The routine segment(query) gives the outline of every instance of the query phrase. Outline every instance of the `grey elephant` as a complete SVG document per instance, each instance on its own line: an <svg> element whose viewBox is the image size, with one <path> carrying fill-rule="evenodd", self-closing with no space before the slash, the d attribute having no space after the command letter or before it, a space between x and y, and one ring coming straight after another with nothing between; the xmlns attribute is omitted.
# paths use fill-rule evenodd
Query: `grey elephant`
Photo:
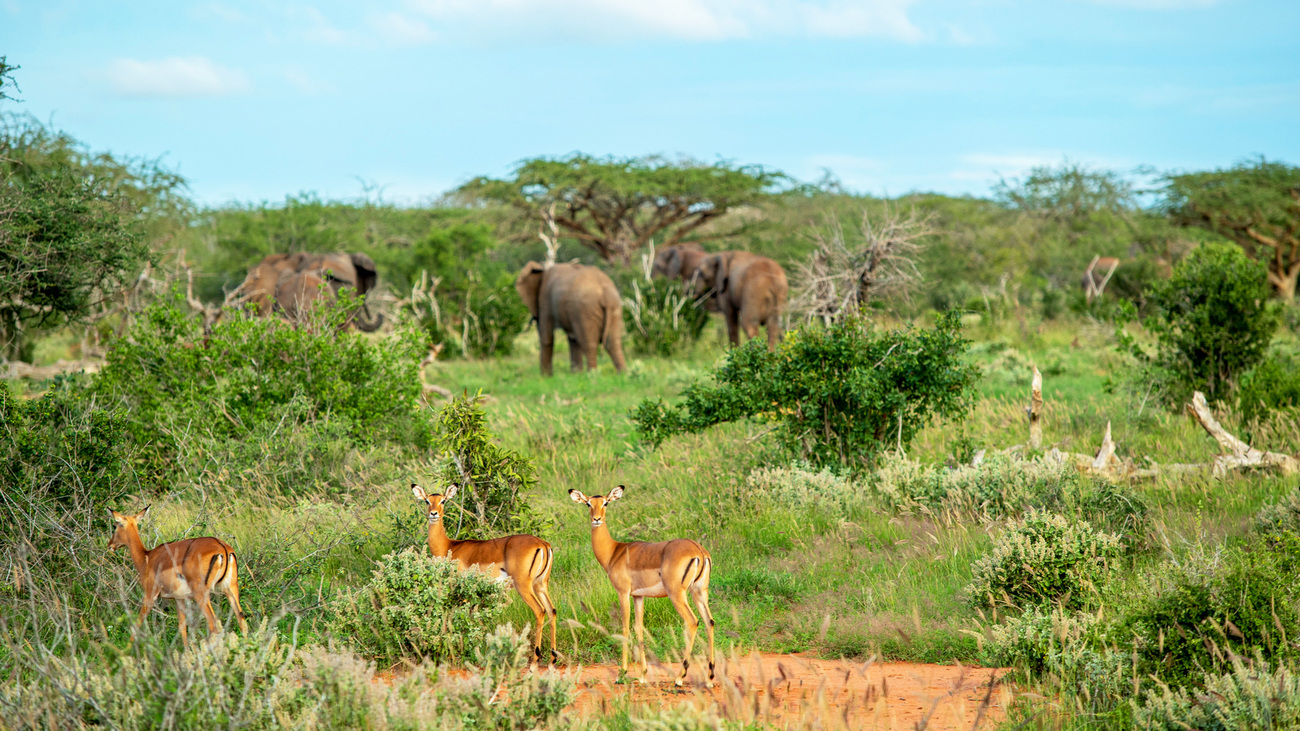
<svg viewBox="0 0 1300 731"><path fill-rule="evenodd" d="M537 325L540 348L540 368L543 375L551 376L555 327L566 332L570 348L571 370L583 370L585 355L587 369L596 369L598 348L603 344L618 372L624 372L625 362L622 347L623 323L621 299L612 279L598 268L574 263L556 264L548 267L531 260L522 268L514 285Z"/></svg>
<svg viewBox="0 0 1300 731"><path fill-rule="evenodd" d="M652 266L652 276L662 276L670 279L678 279L684 283L686 295L696 297L708 290L710 285L703 283L698 273L699 268L703 261L711 255L696 242L686 242L665 247L657 251ZM706 310L714 312L718 311L715 299L710 297L702 303Z"/></svg>
<svg viewBox="0 0 1300 731"><path fill-rule="evenodd" d="M760 326L766 326L769 350L774 350L782 334L781 317L787 301L788 287L787 277L778 263L769 258L742 251L728 251L708 256L699 264L698 275L712 287L711 295L726 320L729 340L733 346L739 344L739 331L743 330L748 338L755 338Z"/></svg>
<svg viewBox="0 0 1300 731"><path fill-rule="evenodd" d="M383 313L371 315L365 296L377 287L378 277L374 262L367 255L359 253L312 254L304 252L269 255L253 268L235 293L235 302L252 302L259 314L265 316L277 309L292 318L300 317L310 304L334 299L343 288L350 288L362 301L362 305L348 320L360 330L372 333L383 324Z"/></svg>

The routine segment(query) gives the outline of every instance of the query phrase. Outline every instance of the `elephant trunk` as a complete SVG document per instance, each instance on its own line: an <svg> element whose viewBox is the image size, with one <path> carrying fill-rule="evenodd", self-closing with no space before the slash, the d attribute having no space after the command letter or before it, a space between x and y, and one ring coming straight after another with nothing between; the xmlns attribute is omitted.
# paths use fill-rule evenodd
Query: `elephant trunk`
<svg viewBox="0 0 1300 731"><path fill-rule="evenodd" d="M363 332L373 332L378 330L382 325L384 321L384 317L382 313L377 313L372 316L367 305L363 305L361 312L364 312L367 316L371 316L369 321L361 317L355 317L353 321L358 329Z"/></svg>

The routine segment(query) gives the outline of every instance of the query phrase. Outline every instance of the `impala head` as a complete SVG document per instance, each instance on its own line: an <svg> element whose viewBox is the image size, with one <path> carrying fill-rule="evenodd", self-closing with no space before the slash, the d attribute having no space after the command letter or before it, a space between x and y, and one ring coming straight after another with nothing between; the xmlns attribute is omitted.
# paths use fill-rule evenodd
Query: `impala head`
<svg viewBox="0 0 1300 731"><path fill-rule="evenodd" d="M146 516L150 506L133 515L125 515L109 509L115 524L114 530L107 549L112 550L129 545L127 537L134 531L138 536L138 521Z"/></svg>
<svg viewBox="0 0 1300 731"><path fill-rule="evenodd" d="M428 521L432 524L440 521L444 513L444 504L454 498L458 489L458 485L453 484L447 488L445 494L428 494L416 484L412 484L411 489L416 499L424 503L427 509Z"/></svg>
<svg viewBox="0 0 1300 731"><path fill-rule="evenodd" d="M623 496L624 486L620 485L610 490L609 494L604 496L598 495L589 497L574 488L569 491L569 496L574 502L586 504L589 508L591 525L596 528L603 524L607 506Z"/></svg>

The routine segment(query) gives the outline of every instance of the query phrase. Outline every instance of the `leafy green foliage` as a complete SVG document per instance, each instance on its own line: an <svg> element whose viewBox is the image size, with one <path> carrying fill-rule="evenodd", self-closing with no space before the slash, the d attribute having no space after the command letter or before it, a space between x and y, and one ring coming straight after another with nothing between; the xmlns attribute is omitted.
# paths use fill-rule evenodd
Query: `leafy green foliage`
<svg viewBox="0 0 1300 731"><path fill-rule="evenodd" d="M636 158L598 157L576 153L562 158L538 157L521 162L510 179L475 178L456 191L464 199L510 204L525 213L530 222L551 214L563 234L596 251L605 260L627 263L633 254L658 237L665 246L677 243L734 208L759 201L786 177L757 166L739 166L724 162L709 165L689 159L673 161L657 156Z"/></svg>
<svg viewBox="0 0 1300 731"><path fill-rule="evenodd" d="M129 339L115 341L100 372L93 379L88 391L108 404L122 404L129 412L128 427L136 443L151 453L150 476L163 486L183 439L203 438L213 445L238 444L249 439L290 433L296 427L324 428L354 444L392 443L417 450L429 446L429 427L418 411L422 388L417 368L426 347L418 333L408 329L397 337L376 340L348 330L338 330L353 305L344 298L323 313L317 327L292 327L273 318L230 316L215 324L207 335L177 300L161 301L150 307L136 324Z"/></svg>
<svg viewBox="0 0 1300 731"><path fill-rule="evenodd" d="M443 518L452 538L485 538L508 534L541 532L544 523L528 502L529 494L538 486L533 464L521 454L498 445L487 427L487 418L477 396L464 393L455 397L438 412L434 425L434 444L439 454L440 483L460 485L460 497L453 502L457 509L454 520L450 513Z"/></svg>
<svg viewBox="0 0 1300 731"><path fill-rule="evenodd" d="M1224 245L1206 245L1195 250L1174 269L1173 277L1153 287L1150 298L1159 312L1145 323L1158 339L1158 350L1153 363L1172 402L1180 404L1189 399L1193 390L1202 390L1210 400L1224 399L1235 385L1237 378L1261 360L1278 327L1279 315L1270 305L1264 267L1248 259L1238 248Z"/></svg>
<svg viewBox="0 0 1300 731"><path fill-rule="evenodd" d="M1009 207L1062 222L1077 224L1098 213L1122 213L1136 211L1137 207L1132 184L1114 171L1091 169L1079 164L1066 162L1059 166L1035 166L1023 180L1001 180L993 187L994 199Z"/></svg>
<svg viewBox="0 0 1300 731"><path fill-rule="evenodd" d="M1249 421L1265 417L1273 411L1300 407L1300 357L1283 353L1271 353L1241 378L1238 401L1243 419Z"/></svg>
<svg viewBox="0 0 1300 731"><path fill-rule="evenodd" d="M995 666L1013 666L1036 679L1050 678L1088 702L1091 712L1111 710L1132 693L1130 655L1105 646L1105 623L1097 613L1064 610L1058 607L1032 607L1022 614L990 628L990 640L984 661Z"/></svg>
<svg viewBox="0 0 1300 731"><path fill-rule="evenodd" d="M1064 516L1031 509L1022 520L1011 520L1005 531L995 539L990 553L974 564L972 582L966 589L973 602L979 605L1025 607L1051 603L1067 608L1084 607L1097 595L1115 561L1122 553L1119 536L1094 530L1088 522L1072 520Z"/></svg>
<svg viewBox="0 0 1300 731"><path fill-rule="evenodd" d="M1166 178L1166 206L1171 219L1183 225L1203 228L1233 241L1252 259L1268 265L1268 282L1280 298L1289 301L1295 298L1297 279L1300 275L1300 167L1261 158L1256 161L1241 163L1231 168L1171 175Z"/></svg>
<svg viewBox="0 0 1300 731"><path fill-rule="evenodd" d="M442 359L464 356L479 358L507 356L513 352L515 339L524 330L530 314L513 287L513 278L508 274L501 274L492 287L484 286L476 278L468 281L455 297L441 297L429 290L422 294L423 302L414 298L413 309L420 327L426 332L432 345L441 346L438 357ZM452 306L445 311L443 306L449 299Z"/></svg>
<svg viewBox="0 0 1300 731"><path fill-rule="evenodd" d="M880 332L860 314L827 325L809 324L787 335L780 347L770 354L757 339L729 353L724 363L714 370L712 384L696 382L686 389L680 406L668 406L660 400L642 402L631 415L641 440L657 446L674 434L698 432L720 423L745 419L775 422L778 440L793 455L817 465L869 466L888 447L907 445L919 429L936 417L959 418L968 408L978 369L962 361L967 345L956 313L941 316L932 330L904 329Z"/></svg>
<svg viewBox="0 0 1300 731"><path fill-rule="evenodd" d="M669 357L696 342L708 324L708 314L695 298L688 295L682 282L663 279L631 281L631 297L624 288L623 311L625 330L629 337L632 352L636 354Z"/></svg>
<svg viewBox="0 0 1300 731"><path fill-rule="evenodd" d="M1267 535L1275 535L1287 532L1300 536L1300 488L1297 488L1277 502L1268 504L1261 508L1257 513L1253 521L1253 528L1256 532Z"/></svg>
<svg viewBox="0 0 1300 731"><path fill-rule="evenodd" d="M1204 673L1228 670L1232 653L1246 658L1258 652L1269 662L1293 662L1300 653L1293 642L1300 634L1300 583L1296 582L1300 567L1300 537L1282 534L1213 556L1171 567L1149 595L1127 613L1113 633L1115 637L1134 642L1140 677L1153 674L1169 685L1180 686L1197 684Z"/></svg>
<svg viewBox="0 0 1300 731"><path fill-rule="evenodd" d="M1134 727L1152 731L1183 731L1188 728L1209 731L1271 731L1281 729L1300 728L1300 675L1286 665L1271 666L1257 653L1253 660L1233 655L1229 673L1204 677L1203 689L1172 688L1165 686L1148 696L1144 704L1136 707Z"/></svg>
<svg viewBox="0 0 1300 731"><path fill-rule="evenodd" d="M436 661L464 659L481 644L512 598L512 588L479 571L460 571L453 559L431 556L424 547L412 547L384 557L378 564L368 584L354 591L343 591L333 599L329 610L331 631L370 657L389 662L404 658L426 658Z"/></svg>

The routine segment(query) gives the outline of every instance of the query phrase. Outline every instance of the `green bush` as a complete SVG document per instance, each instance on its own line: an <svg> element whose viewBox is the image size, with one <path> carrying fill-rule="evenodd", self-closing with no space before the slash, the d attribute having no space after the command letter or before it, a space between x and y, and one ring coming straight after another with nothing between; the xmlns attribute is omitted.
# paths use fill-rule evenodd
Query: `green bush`
<svg viewBox="0 0 1300 731"><path fill-rule="evenodd" d="M426 349L420 333L406 328L398 337L376 339L351 331L337 331L351 303L343 302L323 313L317 327L295 327L274 319L228 315L205 334L178 299L160 301L149 308L132 329L129 337L115 341L100 372L93 377L88 392L103 403L125 407L134 442L148 452L148 476L159 487L169 486L178 469L177 456L189 443L200 441L219 451L233 442L251 443L251 438L325 426L352 446L391 443L406 449L426 449L430 444L429 425L419 411L422 388L417 366Z"/></svg>
<svg viewBox="0 0 1300 731"><path fill-rule="evenodd" d="M1112 709L1132 692L1132 665L1129 655L1106 647L1104 643L1104 626L1100 614L1088 612L1071 612L1056 608L1035 607L1018 616L990 628L990 639L984 661L993 666L1013 666L1037 680L1052 680L1062 688L1088 701L1090 711L1097 712Z"/></svg>
<svg viewBox="0 0 1300 731"><path fill-rule="evenodd" d="M434 443L439 455L437 462L441 484L460 484L459 498L447 507L448 513L444 518L449 534L456 538L484 538L517 533L542 534L548 524L526 500L537 486L536 470L529 460L517 452L498 445L487 427L487 415L479 403L480 397L461 393L440 409L434 420Z"/></svg>
<svg viewBox="0 0 1300 731"><path fill-rule="evenodd" d="M871 466L885 449L909 444L914 435L934 418L959 419L968 410L979 368L963 361L967 346L956 312L941 316L933 330L878 331L865 316L855 315L828 325L810 323L788 334L774 353L757 339L731 351L713 373L713 383L696 382L684 390L681 405L669 406L661 400L645 400L630 414L641 440L656 446L675 434L698 432L716 424L744 419L775 423L777 438L790 454L818 466L841 465L857 469Z"/></svg>
<svg viewBox="0 0 1300 731"><path fill-rule="evenodd" d="M1203 391L1211 401L1224 399L1236 385L1238 378L1262 359L1279 324L1279 316L1271 302L1266 268L1263 264L1250 260L1239 247L1225 244L1208 244L1195 249L1175 267L1171 278L1154 286L1149 298L1159 313L1145 322L1158 339L1158 351L1152 363L1168 400L1175 404L1184 404L1195 390Z"/></svg>
<svg viewBox="0 0 1300 731"><path fill-rule="evenodd" d="M1257 653L1251 662L1239 656L1231 657L1231 672L1204 678L1198 685L1204 688L1200 690L1162 686L1158 693L1149 694L1143 705L1133 700L1135 728L1153 731L1184 731L1191 728L1200 731L1277 731L1300 728L1300 676L1284 664L1273 668Z"/></svg>
<svg viewBox="0 0 1300 731"><path fill-rule="evenodd" d="M668 357L680 352L698 340L709 322L708 313L695 298L688 295L682 282L663 279L631 280L632 296L623 298L623 311L625 330L629 337L632 352L638 355Z"/></svg>
<svg viewBox="0 0 1300 731"><path fill-rule="evenodd" d="M1020 461L994 454L976 467L961 465L952 469L895 458L888 459L873 473L870 488L885 505L898 512L936 514L952 512L978 515L990 519L1018 516L1027 509L1035 508L1075 516L1122 535L1126 547L1138 547L1145 539L1149 508L1145 497L1130 488L1100 478L1083 475L1068 463L1043 459Z"/></svg>
<svg viewBox="0 0 1300 731"><path fill-rule="evenodd" d="M1189 558L1154 578L1152 591L1127 612L1114 630L1114 636L1134 645L1140 678L1153 675L1172 686L1194 684L1206 673L1230 671L1230 655L1249 657L1259 652L1266 661L1277 663L1294 661L1300 653L1293 641L1300 636L1300 583L1296 582L1300 566L1300 538L1283 535L1209 556Z"/></svg>
<svg viewBox="0 0 1300 731"><path fill-rule="evenodd" d="M490 628L509 604L512 593L511 587L477 571L459 571L455 560L431 556L422 545L384 556L367 584L355 590L343 590L329 603L329 629L366 655L388 663L403 658L427 658L434 661L465 659L483 642Z"/></svg>
<svg viewBox="0 0 1300 731"><path fill-rule="evenodd" d="M1300 358L1289 354L1271 353L1242 378L1238 398L1242 417L1247 422L1265 417L1271 412L1281 409L1294 409L1300 406Z"/></svg>
<svg viewBox="0 0 1300 731"><path fill-rule="evenodd" d="M820 506L845 517L863 506L866 493L861 484L848 477L837 474L825 467L816 472L800 466L792 466L787 468L760 467L748 475L747 482L751 490L765 498L795 509L801 509L815 505Z"/></svg>
<svg viewBox="0 0 1300 731"><path fill-rule="evenodd" d="M431 344L443 346L438 357L443 360L467 356L478 358L506 356L512 354L516 337L524 330L529 320L529 314L513 286L513 279L508 275L503 275L491 286L485 286L476 279L469 280L458 294L439 297L429 290L421 294L425 301L417 304L412 308L420 328L424 330ZM452 306L445 312L442 305L446 301Z"/></svg>
<svg viewBox="0 0 1300 731"><path fill-rule="evenodd" d="M1253 528L1256 532L1267 535L1277 534L1288 532L1300 536L1300 487L1277 502L1266 505L1256 513L1253 523Z"/></svg>
<svg viewBox="0 0 1300 731"><path fill-rule="evenodd" d="M1121 551L1119 536L1094 530L1089 523L1031 509L1022 520L1013 520L994 541L989 554L979 559L972 567L972 581L965 590L975 605L1025 607L1051 603L1070 609L1085 606L1100 590L1114 561L1119 558Z"/></svg>

